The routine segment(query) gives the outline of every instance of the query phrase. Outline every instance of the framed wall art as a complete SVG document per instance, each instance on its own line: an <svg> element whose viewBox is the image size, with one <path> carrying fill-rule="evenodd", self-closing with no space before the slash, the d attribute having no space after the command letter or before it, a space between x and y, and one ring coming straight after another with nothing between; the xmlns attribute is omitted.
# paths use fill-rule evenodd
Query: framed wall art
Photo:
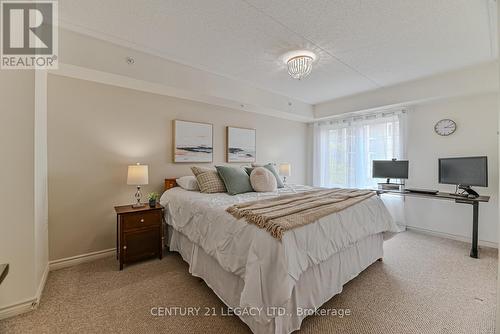
<svg viewBox="0 0 500 334"><path fill-rule="evenodd" d="M184 162L191 163L195 162L200 163L206 162L208 163L213 161L213 125L209 123L194 122L179 120L173 120L173 162L178 163Z"/></svg>
<svg viewBox="0 0 500 334"><path fill-rule="evenodd" d="M226 154L227 162L256 162L256 130L247 128L233 127L228 126L226 130L227 134L227 149Z"/></svg>

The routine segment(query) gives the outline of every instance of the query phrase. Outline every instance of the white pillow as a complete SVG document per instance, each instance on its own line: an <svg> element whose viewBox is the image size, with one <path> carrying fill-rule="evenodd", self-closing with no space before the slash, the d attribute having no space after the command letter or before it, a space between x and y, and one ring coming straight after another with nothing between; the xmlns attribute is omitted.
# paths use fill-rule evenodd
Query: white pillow
<svg viewBox="0 0 500 334"><path fill-rule="evenodd" d="M200 189L197 180L195 176L184 176L177 179L176 180L177 184L182 188L186 190L193 191L199 191Z"/></svg>
<svg viewBox="0 0 500 334"><path fill-rule="evenodd" d="M257 167L252 170L250 177L250 181L253 189L257 192L272 192L277 190L277 182L276 178L272 172L267 169L263 167Z"/></svg>

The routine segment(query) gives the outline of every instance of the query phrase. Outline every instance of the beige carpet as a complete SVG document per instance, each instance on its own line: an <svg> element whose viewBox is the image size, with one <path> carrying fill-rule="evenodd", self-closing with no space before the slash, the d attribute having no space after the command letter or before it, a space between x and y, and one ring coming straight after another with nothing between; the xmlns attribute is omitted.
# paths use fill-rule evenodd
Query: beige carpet
<svg viewBox="0 0 500 334"><path fill-rule="evenodd" d="M385 243L385 262L377 262L345 286L343 292L326 303L325 308L342 308L351 310L352 315L346 317L318 316L308 317L303 323L301 333L392 333L396 334L419 333L494 333L497 260L496 250L483 248L478 261L467 256L469 249L464 243L426 236L412 232L404 232ZM180 316L152 317L149 312L152 306L215 307L218 313L224 307L212 291L200 280L189 275L187 266L176 253L170 253L162 261L154 260L127 267L123 272L119 272L114 258L108 258L50 273L40 306L36 311L0 322L0 333L218 333L249 333L248 329L236 316Z"/></svg>

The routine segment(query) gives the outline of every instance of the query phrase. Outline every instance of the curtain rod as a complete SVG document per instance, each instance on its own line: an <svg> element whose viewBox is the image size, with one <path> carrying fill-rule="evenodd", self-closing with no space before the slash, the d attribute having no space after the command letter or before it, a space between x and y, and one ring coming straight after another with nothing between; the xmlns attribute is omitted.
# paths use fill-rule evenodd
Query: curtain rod
<svg viewBox="0 0 500 334"><path fill-rule="evenodd" d="M352 114L348 116L347 115L341 116L337 116L337 117L326 120L314 122L314 125L326 125L330 124L331 125L335 124L348 123L367 120L371 120L404 114L408 113L408 109L404 108L404 109L393 110L389 111L368 112L364 114L358 114L356 115Z"/></svg>

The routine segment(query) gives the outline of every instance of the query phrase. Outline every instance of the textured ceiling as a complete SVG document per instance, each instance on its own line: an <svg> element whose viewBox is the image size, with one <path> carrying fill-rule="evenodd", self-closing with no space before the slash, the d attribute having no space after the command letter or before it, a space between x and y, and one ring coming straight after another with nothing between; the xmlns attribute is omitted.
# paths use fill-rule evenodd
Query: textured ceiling
<svg viewBox="0 0 500 334"><path fill-rule="evenodd" d="M95 35L201 69L246 82L261 88L313 104L458 68L494 59L497 53L495 30L496 22L496 1L490 0L228 0L59 0L61 26L74 30L91 32ZM296 49L308 49L318 54L319 58L308 78L298 81L289 77L281 60L283 53Z"/></svg>

